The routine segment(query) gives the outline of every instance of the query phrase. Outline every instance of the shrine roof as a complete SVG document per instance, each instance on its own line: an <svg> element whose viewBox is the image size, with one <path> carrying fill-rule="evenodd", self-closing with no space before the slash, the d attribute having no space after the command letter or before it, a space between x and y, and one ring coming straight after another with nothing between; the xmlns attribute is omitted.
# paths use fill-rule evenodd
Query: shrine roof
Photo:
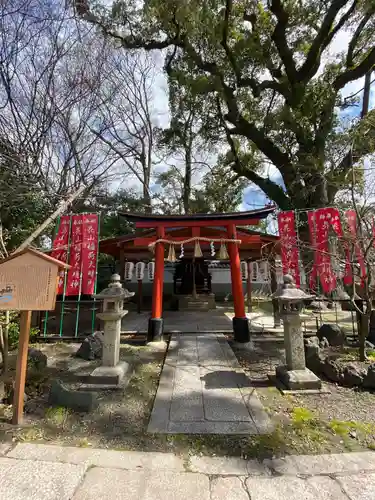
<svg viewBox="0 0 375 500"><path fill-rule="evenodd" d="M143 247L138 246L134 246L134 241L138 238L156 237L156 229L149 229L147 230L138 230L134 233L116 237L101 240L99 244L100 252L117 257L119 257L120 248L124 250L127 256L144 254L149 255L150 253L146 243ZM261 232L242 227L237 227L237 234L240 240L244 236L259 236L261 241L250 244L242 244L240 247L240 253L247 248L251 248L260 253L260 249L266 245L271 245L270 248L274 248L274 246L279 240L279 236L267 234ZM201 236L216 238L225 237L224 228L212 227L204 227L201 231ZM188 237L190 233L188 228L167 228L165 234L166 238L174 239L175 234ZM190 246L195 245L192 242Z"/></svg>
<svg viewBox="0 0 375 500"><path fill-rule="evenodd" d="M225 222L241 220L259 220L264 219L269 215L275 211L276 206L266 206L264 208L241 212L221 213L202 213L183 215L168 215L146 214L139 214L123 212L118 212L119 216L124 217L131 222L150 222L148 223L157 222L179 222L184 223L188 222L213 221L221 221Z"/></svg>

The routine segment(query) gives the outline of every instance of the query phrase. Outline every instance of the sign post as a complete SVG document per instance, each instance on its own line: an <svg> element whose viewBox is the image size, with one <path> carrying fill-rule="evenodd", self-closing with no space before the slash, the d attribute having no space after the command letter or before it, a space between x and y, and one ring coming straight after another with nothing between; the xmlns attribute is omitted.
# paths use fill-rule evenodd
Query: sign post
<svg viewBox="0 0 375 500"><path fill-rule="evenodd" d="M13 411L12 424L18 424L21 422L23 415L25 386L27 366L28 350L31 316L31 310L26 311L22 311L20 317L20 327L18 351L14 392L13 403Z"/></svg>
<svg viewBox="0 0 375 500"><path fill-rule="evenodd" d="M13 310L20 311L20 330L13 403L13 414L12 423L17 425L22 422L28 351L31 316L33 310L54 310L55 306L59 274L60 269L70 269L69 265L31 248L27 248L13 254L0 262L0 310Z"/></svg>

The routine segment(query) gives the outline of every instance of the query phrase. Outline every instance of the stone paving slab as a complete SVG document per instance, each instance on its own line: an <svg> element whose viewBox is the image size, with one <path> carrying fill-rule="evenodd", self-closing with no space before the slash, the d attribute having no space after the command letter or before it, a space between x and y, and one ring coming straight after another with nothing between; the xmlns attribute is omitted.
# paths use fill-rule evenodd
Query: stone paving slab
<svg viewBox="0 0 375 500"><path fill-rule="evenodd" d="M247 478L245 483L251 500L345 500L349 498L343 493L339 484L332 478L322 476L310 479L303 479L291 476L282 476L267 479L255 477ZM357 500L355 497L351 500Z"/></svg>
<svg viewBox="0 0 375 500"><path fill-rule="evenodd" d="M2 457L0 461L0 498L6 500L71 500L86 471L86 465L78 465L46 462L27 460L17 460Z"/></svg>
<svg viewBox="0 0 375 500"><path fill-rule="evenodd" d="M235 477L218 477L211 480L211 500L249 500L249 496L246 490L243 478Z"/></svg>
<svg viewBox="0 0 375 500"><path fill-rule="evenodd" d="M282 458L268 460L264 460L264 464L275 473L286 475L295 475L299 474L308 475L333 474L334 475L356 473L360 471L375 471L375 452L369 451L367 452L354 452L341 454L319 455L309 455L289 456Z"/></svg>
<svg viewBox="0 0 375 500"><path fill-rule="evenodd" d="M75 500L184 500L193 499L206 500L210 500L210 490L209 479L205 476L200 474L159 471L153 473L144 471L127 471L111 469L93 468L88 471L83 483L78 489L72 500Z"/></svg>
<svg viewBox="0 0 375 500"><path fill-rule="evenodd" d="M160 470L167 470L179 472L185 470L182 458L178 457L171 453L152 452L148 453L133 451L122 452L113 450L82 448L63 446L25 443L20 443L7 455L8 457L25 460L25 459L48 462L58 462L74 464L84 464L89 467L92 466L125 469L131 470L148 469L156 468Z"/></svg>
<svg viewBox="0 0 375 500"><path fill-rule="evenodd" d="M147 432L159 433L208 434L251 434L268 433L273 428L271 422L247 376L241 368L223 334L196 335L184 336L173 335L162 372L161 378Z"/></svg>
<svg viewBox="0 0 375 500"><path fill-rule="evenodd" d="M0 443L0 456L2 456L6 454L11 448L12 447L12 443Z"/></svg>
<svg viewBox="0 0 375 500"><path fill-rule="evenodd" d="M203 474L224 476L229 475L246 476L250 476L254 475L259 476L270 476L270 470L262 463L256 460L247 460L235 457L219 457L197 456L190 456L188 467L192 472L204 473Z"/></svg>
<svg viewBox="0 0 375 500"><path fill-rule="evenodd" d="M363 473L353 476L353 475L341 477L338 477L337 480L340 485L351 500L375 500L375 474L369 474Z"/></svg>
<svg viewBox="0 0 375 500"><path fill-rule="evenodd" d="M128 452L24 443L20 443L4 457L0 457L0 499L23 500L162 500L189 500L197 498L203 500L375 500L375 452L357 452L342 454L311 456L288 456L283 459L265 460L261 462L234 457L191 456L187 462L170 453L138 452Z"/></svg>

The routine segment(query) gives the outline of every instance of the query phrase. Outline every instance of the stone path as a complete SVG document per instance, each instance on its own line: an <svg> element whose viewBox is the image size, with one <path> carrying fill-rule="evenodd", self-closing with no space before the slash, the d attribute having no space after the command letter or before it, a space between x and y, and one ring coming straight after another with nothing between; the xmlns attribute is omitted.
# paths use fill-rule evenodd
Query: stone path
<svg viewBox="0 0 375 500"><path fill-rule="evenodd" d="M147 432L158 433L217 434L254 434L267 433L272 430L271 422L247 376L241 368L231 348L222 334L200 334L196 335L173 335L169 346Z"/></svg>
<svg viewBox="0 0 375 500"><path fill-rule="evenodd" d="M163 315L164 323L164 333L188 333L211 332L217 332L230 333L233 331L231 318L226 315L224 311L217 310L213 311L164 311ZM123 333L146 333L148 328L148 321L150 316L150 312L144 312L140 314L132 311L122 319L122 329Z"/></svg>
<svg viewBox="0 0 375 500"><path fill-rule="evenodd" d="M218 333L232 333L233 329L232 324L233 312L228 312L223 309L219 309L211 311L164 311L163 315L164 323L164 331L166 334L175 333ZM146 334L148 327L148 321L150 316L150 312L143 312L139 314L134 311L130 311L122 320L122 333L131 334ZM246 313L249 320L250 330L255 333L269 332L273 334L282 333L282 328L274 328L274 322L272 314L262 313Z"/></svg>
<svg viewBox="0 0 375 500"><path fill-rule="evenodd" d="M197 498L204 500L375 500L375 452L369 452L314 456L288 456L283 459L270 459L262 462L237 458L209 457L179 457L169 453L156 453L128 452L24 443L12 446L0 444L0 463L0 499L18 500L189 500Z"/></svg>

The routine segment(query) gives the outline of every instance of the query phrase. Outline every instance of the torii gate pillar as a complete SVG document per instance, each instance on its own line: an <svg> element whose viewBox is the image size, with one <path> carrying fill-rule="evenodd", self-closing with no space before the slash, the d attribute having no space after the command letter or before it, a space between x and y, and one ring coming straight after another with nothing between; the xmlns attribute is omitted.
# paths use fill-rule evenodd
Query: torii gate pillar
<svg viewBox="0 0 375 500"><path fill-rule="evenodd" d="M237 243L228 243L228 251L230 259L232 290L232 294L234 305L234 310L235 314L233 318L233 325L234 341L241 343L246 343L250 341L250 334L248 318L246 317L244 297L241 274L240 263L240 257ZM237 239L236 227L235 224L230 224L228 227L228 239Z"/></svg>

